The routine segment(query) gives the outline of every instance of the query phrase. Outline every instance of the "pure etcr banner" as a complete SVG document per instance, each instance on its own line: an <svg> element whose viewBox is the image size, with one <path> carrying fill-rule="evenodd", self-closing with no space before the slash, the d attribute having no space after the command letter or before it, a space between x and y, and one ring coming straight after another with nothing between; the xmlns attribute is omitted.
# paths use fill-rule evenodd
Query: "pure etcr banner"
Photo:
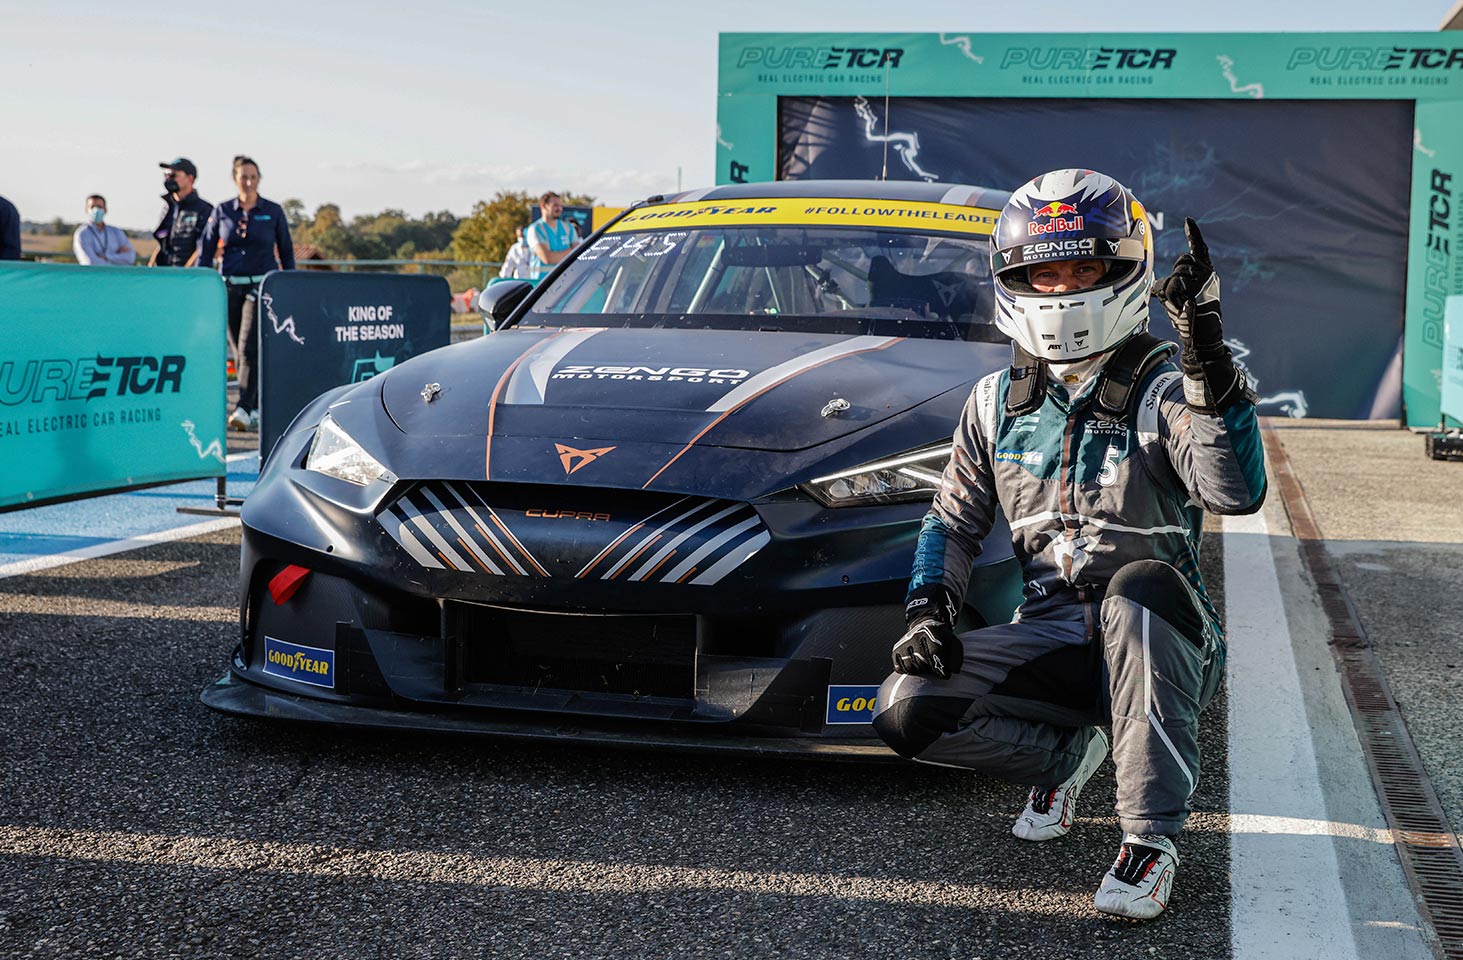
<svg viewBox="0 0 1463 960"><path fill-rule="evenodd" d="M1458 206L1463 173L1463 34L1439 33L1215 34L721 34L716 174L719 183L834 175L961 182L1006 189L1054 166L1095 167L1129 182L1148 207L1177 219L1159 230L1160 256L1172 255L1182 216L1196 214L1183 199L1197 197L1200 216L1236 232L1244 251L1219 252L1228 322L1232 292L1239 294L1245 360L1271 402L1266 412L1342 417L1388 417L1401 407L1408 425L1425 426L1438 422L1444 300L1463 291Z"/></svg>
<svg viewBox="0 0 1463 960"><path fill-rule="evenodd" d="M1446 299L1443 365L1441 373L1441 413L1456 425L1463 425L1463 296L1453 296Z"/></svg>
<svg viewBox="0 0 1463 960"><path fill-rule="evenodd" d="M0 265L0 494L0 510L89 494L163 482L224 475L226 293L217 274L203 271L15 263Z"/></svg>
<svg viewBox="0 0 1463 960"><path fill-rule="evenodd" d="M309 402L331 387L367 380L414 356L450 343L450 289L445 277L304 271L277 271L268 275L261 285L257 316L260 335L260 454L265 458L296 416Z"/></svg>

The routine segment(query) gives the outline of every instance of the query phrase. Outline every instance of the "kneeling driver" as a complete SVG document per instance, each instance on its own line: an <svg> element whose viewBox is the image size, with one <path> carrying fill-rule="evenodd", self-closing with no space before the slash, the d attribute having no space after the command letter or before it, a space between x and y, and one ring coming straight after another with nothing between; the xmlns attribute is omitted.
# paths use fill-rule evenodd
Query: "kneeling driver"
<svg viewBox="0 0 1463 960"><path fill-rule="evenodd" d="M1122 184L1092 170L1056 170L1016 190L997 223L992 254L997 326L1015 341L1013 365L978 382L954 432L952 456L920 534L906 606L908 630L893 648L894 672L880 688L874 725L899 754L1030 785L1029 800L1011 830L1019 838L1044 843L1069 832L1080 791L1110 751L1102 726L1111 725L1122 843L1116 861L1098 887L1094 905L1104 913L1149 919L1166 909L1179 862L1177 844L1200 773L1198 716L1217 690L1225 658L1224 636L1200 575L1198 550L1203 513L1240 514L1259 510L1267 487L1253 394L1222 339L1218 278L1196 223L1184 223L1189 249L1164 281L1153 285L1153 241L1143 206ZM1014 622L959 633L955 630L971 567L999 506L1008 520L1026 585ZM1150 290L1159 297L1181 338L1180 350L1147 334Z"/></svg>

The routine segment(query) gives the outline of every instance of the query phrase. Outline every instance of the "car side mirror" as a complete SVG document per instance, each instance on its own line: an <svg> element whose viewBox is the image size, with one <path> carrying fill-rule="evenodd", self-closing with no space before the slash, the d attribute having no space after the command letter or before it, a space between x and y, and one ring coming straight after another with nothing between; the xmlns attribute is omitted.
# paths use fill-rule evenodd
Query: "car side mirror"
<svg viewBox="0 0 1463 960"><path fill-rule="evenodd" d="M478 299L478 309L484 321L484 333L490 333L506 320L534 288L534 284L521 280L506 280L491 284L483 290Z"/></svg>

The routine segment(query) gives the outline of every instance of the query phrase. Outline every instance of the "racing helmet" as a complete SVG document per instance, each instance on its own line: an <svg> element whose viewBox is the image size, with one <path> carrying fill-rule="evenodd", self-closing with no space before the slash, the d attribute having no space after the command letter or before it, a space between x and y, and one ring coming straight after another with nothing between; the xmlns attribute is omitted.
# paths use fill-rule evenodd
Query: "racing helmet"
<svg viewBox="0 0 1463 960"><path fill-rule="evenodd" d="M992 256L997 327L1034 358L1056 363L1073 363L1111 350L1147 325L1154 255L1152 238L1144 207L1127 188L1112 178L1092 170L1064 169L1040 175L1016 190L1000 214L993 237ZM1069 293L1038 293L1028 281L1028 267L1035 263L1095 257L1106 262L1107 272L1095 288Z"/></svg>

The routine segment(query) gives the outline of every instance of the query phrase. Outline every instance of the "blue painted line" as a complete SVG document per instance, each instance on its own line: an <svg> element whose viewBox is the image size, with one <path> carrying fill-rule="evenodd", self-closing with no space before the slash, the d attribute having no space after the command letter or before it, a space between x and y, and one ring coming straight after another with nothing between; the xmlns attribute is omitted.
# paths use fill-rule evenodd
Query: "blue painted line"
<svg viewBox="0 0 1463 960"><path fill-rule="evenodd" d="M105 544L157 535L198 525L205 518L176 512L179 506L197 507L202 502L213 503L217 484L212 478L22 510L0 514L0 569L8 563L82 550L102 548ZM246 498L257 480L258 456L251 454L229 462L225 488L229 497Z"/></svg>
<svg viewBox="0 0 1463 960"><path fill-rule="evenodd" d="M4 536L3 543L6 550L22 555L43 555L70 551L109 542L111 538L67 535L53 535L18 533L9 533Z"/></svg>

